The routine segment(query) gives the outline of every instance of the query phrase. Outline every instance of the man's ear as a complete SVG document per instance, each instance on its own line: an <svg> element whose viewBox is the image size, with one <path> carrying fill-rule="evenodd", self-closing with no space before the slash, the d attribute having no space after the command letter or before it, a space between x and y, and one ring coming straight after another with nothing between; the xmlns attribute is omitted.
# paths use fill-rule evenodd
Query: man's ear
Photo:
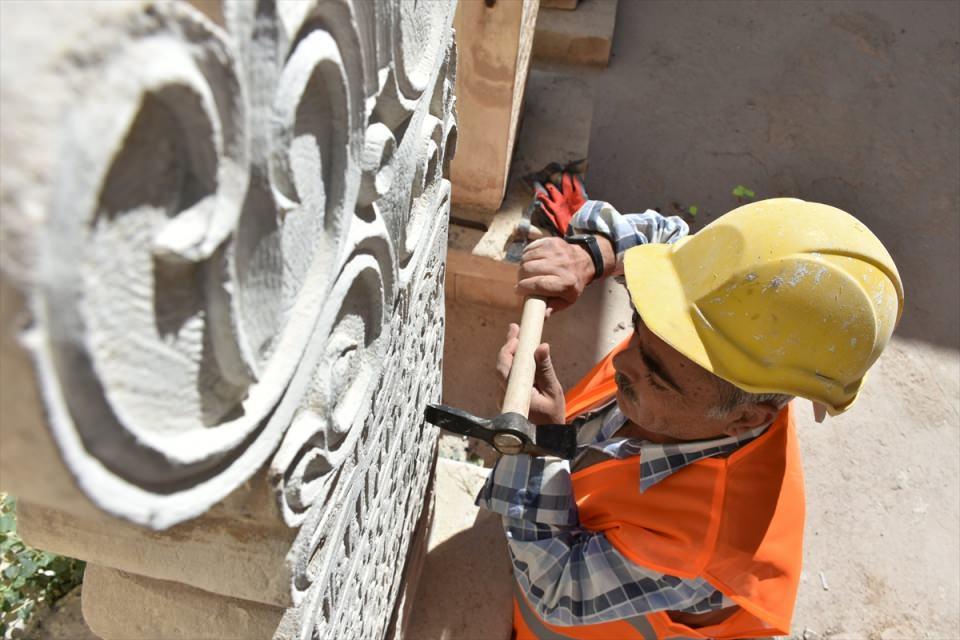
<svg viewBox="0 0 960 640"><path fill-rule="evenodd" d="M728 423L724 431L726 435L735 437L762 426L766 426L773 422L780 410L777 406L771 403L766 402L739 406L731 412Z"/></svg>

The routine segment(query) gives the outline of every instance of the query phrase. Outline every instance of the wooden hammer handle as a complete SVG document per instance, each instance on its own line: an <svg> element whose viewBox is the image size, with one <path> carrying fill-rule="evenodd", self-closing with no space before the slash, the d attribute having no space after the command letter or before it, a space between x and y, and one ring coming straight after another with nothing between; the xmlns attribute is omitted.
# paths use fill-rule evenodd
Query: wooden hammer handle
<svg viewBox="0 0 960 640"><path fill-rule="evenodd" d="M531 296L525 300L521 318L518 345L508 379L502 409L503 413L513 412L528 417L536 367L533 353L540 344L545 316L546 302L544 298Z"/></svg>

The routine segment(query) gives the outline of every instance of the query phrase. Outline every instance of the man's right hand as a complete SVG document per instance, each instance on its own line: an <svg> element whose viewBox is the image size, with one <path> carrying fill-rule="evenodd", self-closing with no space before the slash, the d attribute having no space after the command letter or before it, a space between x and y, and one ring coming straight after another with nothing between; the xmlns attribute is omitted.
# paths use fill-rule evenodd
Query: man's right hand
<svg viewBox="0 0 960 640"><path fill-rule="evenodd" d="M539 296L547 299L548 313L561 310L573 304L577 300L594 277L595 271L592 260L586 249L579 245L571 244L560 238L554 237L546 237L531 242L523 251L518 276L517 293L523 296ZM596 236L604 258L605 273L609 274L615 266L615 256L612 245L608 239L602 236Z"/></svg>

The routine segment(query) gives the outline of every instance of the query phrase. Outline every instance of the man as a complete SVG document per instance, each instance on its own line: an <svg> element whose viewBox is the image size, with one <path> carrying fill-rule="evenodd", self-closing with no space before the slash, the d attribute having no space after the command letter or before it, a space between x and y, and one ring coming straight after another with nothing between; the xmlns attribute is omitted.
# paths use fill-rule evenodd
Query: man
<svg viewBox="0 0 960 640"><path fill-rule="evenodd" d="M501 457L478 498L478 505L502 514L515 574L515 638L566 639L741 638L788 634L800 573L804 503L802 480L790 399L803 396L835 414L850 408L868 370L888 342L902 310L902 286L894 263L877 238L853 217L833 207L791 199L768 200L740 207L688 238L684 222L652 212L622 216L606 203L585 200L580 185L566 178L562 191L552 187L542 198L554 217L572 216L567 234L594 233L597 243L550 238L531 243L524 255L518 288L524 295L544 295L555 310L574 303L586 284L599 276L624 275L634 309L634 333L564 395L544 343L536 350L537 372L529 416L535 423L573 423L578 430L579 454L572 462L522 455ZM510 370L519 328L512 324L497 364L504 378Z"/></svg>

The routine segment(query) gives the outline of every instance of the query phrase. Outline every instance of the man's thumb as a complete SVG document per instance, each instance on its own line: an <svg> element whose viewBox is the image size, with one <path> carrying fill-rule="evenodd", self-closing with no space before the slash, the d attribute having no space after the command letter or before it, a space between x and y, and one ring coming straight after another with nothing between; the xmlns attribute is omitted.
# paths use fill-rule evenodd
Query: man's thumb
<svg viewBox="0 0 960 640"><path fill-rule="evenodd" d="M552 362L550 355L550 348L548 343L542 343L537 348L534 353L537 371L537 377L546 382L551 384L555 383L559 384Z"/></svg>

